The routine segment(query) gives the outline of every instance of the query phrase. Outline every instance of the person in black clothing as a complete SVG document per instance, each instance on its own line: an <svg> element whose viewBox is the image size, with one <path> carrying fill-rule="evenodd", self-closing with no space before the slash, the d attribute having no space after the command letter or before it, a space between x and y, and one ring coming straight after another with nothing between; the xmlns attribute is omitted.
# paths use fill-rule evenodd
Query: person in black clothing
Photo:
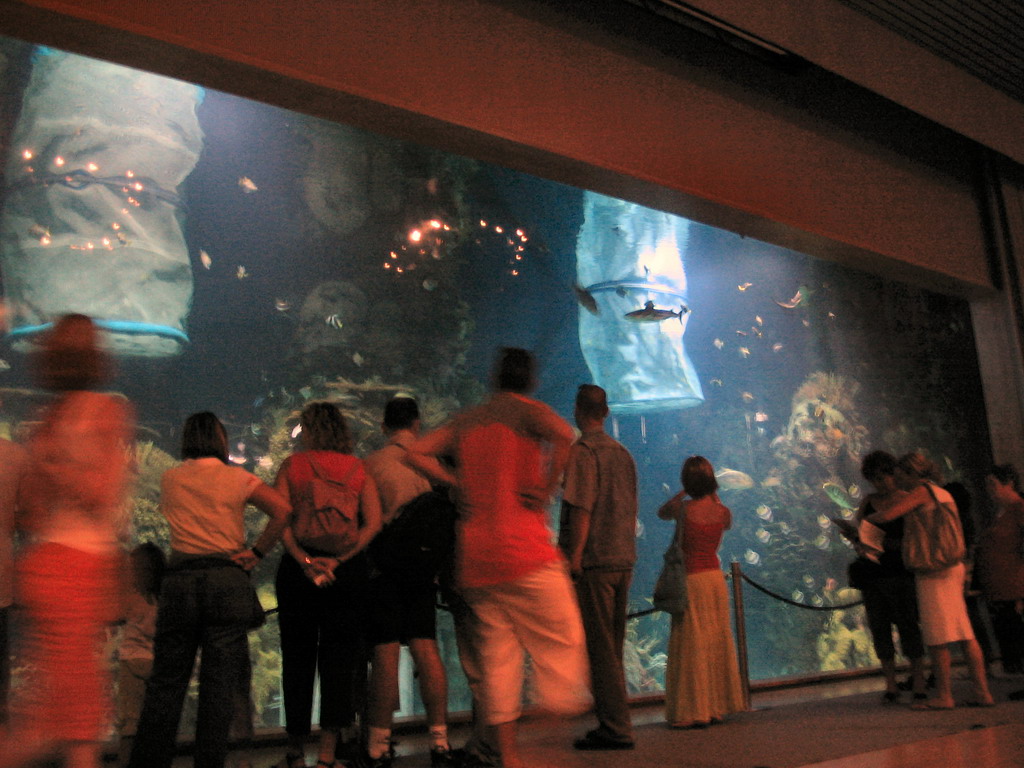
<svg viewBox="0 0 1024 768"><path fill-rule="evenodd" d="M879 526L884 530L883 552L874 560L858 540L854 542L860 557L850 566L851 586L861 591L875 651L882 666L886 688L882 702L895 703L899 702L900 690L896 677L895 654L892 626L898 629L902 653L911 661L913 699L925 700L924 656L925 650L919 624L914 575L903 566L902 555L903 518ZM863 458L861 469L863 477L874 486L875 492L866 497L857 513L858 522L875 511L874 504L904 493L896 488L894 476L897 459L884 451L874 451Z"/></svg>

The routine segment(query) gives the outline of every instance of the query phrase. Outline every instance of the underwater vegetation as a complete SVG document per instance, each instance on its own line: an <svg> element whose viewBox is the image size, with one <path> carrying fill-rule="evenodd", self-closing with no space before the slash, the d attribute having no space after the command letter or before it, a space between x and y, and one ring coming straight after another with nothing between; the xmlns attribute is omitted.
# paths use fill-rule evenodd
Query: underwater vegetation
<svg viewBox="0 0 1024 768"><path fill-rule="evenodd" d="M665 651L671 622L668 614L660 612L628 620L624 645L623 662L628 694L633 695L647 695L664 691L667 656ZM649 608L652 601L646 597L644 609Z"/></svg>

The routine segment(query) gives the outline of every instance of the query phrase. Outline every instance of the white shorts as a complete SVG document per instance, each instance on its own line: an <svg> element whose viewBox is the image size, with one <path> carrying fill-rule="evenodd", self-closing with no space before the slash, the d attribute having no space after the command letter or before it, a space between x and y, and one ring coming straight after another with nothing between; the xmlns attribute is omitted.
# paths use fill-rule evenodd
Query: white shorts
<svg viewBox="0 0 1024 768"><path fill-rule="evenodd" d="M477 618L476 636L483 675L483 688L486 723L494 725L515 721L521 714L523 696L524 652L530 655L534 702L545 711L565 715L577 715L589 709L592 701L588 686L589 674L582 623L576 598L564 561L554 561L516 580L492 586L467 588L462 592Z"/></svg>

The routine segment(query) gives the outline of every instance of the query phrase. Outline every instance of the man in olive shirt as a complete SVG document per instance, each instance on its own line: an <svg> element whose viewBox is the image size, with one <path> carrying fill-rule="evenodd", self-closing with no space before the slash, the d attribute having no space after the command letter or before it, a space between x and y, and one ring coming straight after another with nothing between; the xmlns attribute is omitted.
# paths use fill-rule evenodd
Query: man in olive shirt
<svg viewBox="0 0 1024 768"><path fill-rule="evenodd" d="M583 618L598 726L574 743L575 749L586 750L632 749L634 745L622 659L632 569L636 559L635 538L637 515L637 479L635 463L627 449L605 432L604 422L609 412L605 391L596 385L581 385L576 398L575 420L583 435L572 445L565 474L560 544L569 561Z"/></svg>

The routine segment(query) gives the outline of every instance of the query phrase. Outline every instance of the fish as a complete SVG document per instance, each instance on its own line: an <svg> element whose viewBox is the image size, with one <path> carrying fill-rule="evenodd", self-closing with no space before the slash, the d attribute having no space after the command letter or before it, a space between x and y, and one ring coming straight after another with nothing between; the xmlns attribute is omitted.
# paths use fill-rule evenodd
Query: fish
<svg viewBox="0 0 1024 768"><path fill-rule="evenodd" d="M785 347L782 343L776 343L771 346L772 351L776 353L780 351Z"/></svg>
<svg viewBox="0 0 1024 768"><path fill-rule="evenodd" d="M761 559L760 555L753 550L748 548L744 554L744 559L747 564L752 565L757 565L760 563Z"/></svg>
<svg viewBox="0 0 1024 768"><path fill-rule="evenodd" d="M829 549L829 539L824 533L816 537L813 543L815 547L823 551Z"/></svg>
<svg viewBox="0 0 1024 768"><path fill-rule="evenodd" d="M720 338L716 338L713 342L714 346L719 350L723 348L725 344Z"/></svg>
<svg viewBox="0 0 1024 768"><path fill-rule="evenodd" d="M762 411L757 411L754 418L756 422L764 422L770 419L769 418L768 414Z"/></svg>
<svg viewBox="0 0 1024 768"><path fill-rule="evenodd" d="M751 328L751 332L756 336L760 338L763 337L763 331L759 328L752 326Z"/></svg>
<svg viewBox="0 0 1024 768"><path fill-rule="evenodd" d="M274 463L272 458L268 455L264 455L259 458L256 463L259 467L266 470L272 468Z"/></svg>
<svg viewBox="0 0 1024 768"><path fill-rule="evenodd" d="M200 249L199 254L200 260L203 267L208 270L212 267L212 259L206 250Z"/></svg>
<svg viewBox="0 0 1024 768"><path fill-rule="evenodd" d="M817 607L821 607L824 606L824 601L821 596L817 595L813 595L811 599L811 604Z"/></svg>
<svg viewBox="0 0 1024 768"><path fill-rule="evenodd" d="M313 389L309 386L304 386L299 389L298 392L303 399L304 400L308 400L312 397L313 393Z"/></svg>
<svg viewBox="0 0 1024 768"><path fill-rule="evenodd" d="M362 366L364 362L364 358L359 352L355 352L352 356L352 361L358 366Z"/></svg>
<svg viewBox="0 0 1024 768"><path fill-rule="evenodd" d="M803 583L809 588L813 588L815 584L814 578L808 574L804 574L802 578Z"/></svg>
<svg viewBox="0 0 1024 768"><path fill-rule="evenodd" d="M739 347L738 351L742 358L748 358L751 353L749 348L745 347Z"/></svg>
<svg viewBox="0 0 1024 768"><path fill-rule="evenodd" d="M258 191L258 187L248 176L243 176L238 179L238 185L247 195Z"/></svg>
<svg viewBox="0 0 1024 768"><path fill-rule="evenodd" d="M340 318L338 313L332 313L326 317L324 321L326 325L338 329L342 329L344 326L344 322Z"/></svg>
<svg viewBox="0 0 1024 768"><path fill-rule="evenodd" d="M637 519L635 526L635 538L642 538L645 533L645 525L641 520Z"/></svg>
<svg viewBox="0 0 1024 768"><path fill-rule="evenodd" d="M0 359L0 371L4 371L12 369L10 363L4 359Z"/></svg>
<svg viewBox="0 0 1024 768"><path fill-rule="evenodd" d="M116 233L116 237L119 242L124 246L129 245L131 241L127 238L123 231L118 230Z"/></svg>
<svg viewBox="0 0 1024 768"><path fill-rule="evenodd" d="M788 535L790 533L791 529L790 525L784 522L779 522L779 528L784 535Z"/></svg>
<svg viewBox="0 0 1024 768"><path fill-rule="evenodd" d="M578 284L574 283L572 289L575 295L577 302L589 312L596 316L600 315L600 309L595 299L591 293Z"/></svg>
<svg viewBox="0 0 1024 768"><path fill-rule="evenodd" d="M746 402L752 402L756 397L750 392L745 391L741 393L741 398Z"/></svg>
<svg viewBox="0 0 1024 768"><path fill-rule="evenodd" d="M51 238L51 234L49 229L39 224L34 224L29 227L28 231L29 235L42 239L43 238Z"/></svg>
<svg viewBox="0 0 1024 768"><path fill-rule="evenodd" d="M675 311L668 309L660 309L655 307L653 301L647 301L642 309L629 312L624 315L625 318L635 322L660 322L672 318L678 318L681 324L685 315L690 312L689 308L681 303L679 311Z"/></svg>
<svg viewBox="0 0 1024 768"><path fill-rule="evenodd" d="M791 594L791 599L795 602L803 602L804 598L804 594L799 590L794 589Z"/></svg>
<svg viewBox="0 0 1024 768"><path fill-rule="evenodd" d="M741 330L737 330L736 333L738 336L742 336L744 337L748 336L748 332Z"/></svg>
<svg viewBox="0 0 1024 768"><path fill-rule="evenodd" d="M292 429L290 434L292 439L297 438L302 431L302 427L300 422L300 424L296 424L294 428Z"/></svg>
<svg viewBox="0 0 1024 768"><path fill-rule="evenodd" d="M822 489L829 498L838 506L843 509L856 509L856 506L844 488L833 482L829 481L822 484Z"/></svg>
<svg viewBox="0 0 1024 768"><path fill-rule="evenodd" d="M761 484L765 488L777 487L781 485L782 481L780 477L772 475L763 480Z"/></svg>
<svg viewBox="0 0 1024 768"><path fill-rule="evenodd" d="M236 270L236 275L237 279L241 280L249 276L249 274L245 266L239 264Z"/></svg>
<svg viewBox="0 0 1024 768"><path fill-rule="evenodd" d="M749 475L741 471L732 469L724 468L715 475L721 489L725 491L730 490L744 490L754 487L754 481Z"/></svg>
<svg viewBox="0 0 1024 768"><path fill-rule="evenodd" d="M811 292L809 288L805 285L800 285L793 297L787 301L782 301L776 300L776 304L783 308L792 309L804 304L805 306Z"/></svg>
<svg viewBox="0 0 1024 768"><path fill-rule="evenodd" d="M831 520L826 516L820 513L817 517L817 522L820 528L824 529L828 529L831 524Z"/></svg>
<svg viewBox="0 0 1024 768"><path fill-rule="evenodd" d="M757 315L755 317L755 321L758 326L763 326L763 320L761 316Z"/></svg>
<svg viewBox="0 0 1024 768"><path fill-rule="evenodd" d="M436 289L438 284L436 280L431 279L427 279L423 280L422 285L423 289L427 291L432 291Z"/></svg>
<svg viewBox="0 0 1024 768"><path fill-rule="evenodd" d="M753 284L749 282L746 282L741 284L737 285L737 289L742 292L746 291L747 289L753 285Z"/></svg>
<svg viewBox="0 0 1024 768"><path fill-rule="evenodd" d="M288 300L281 298L276 298L274 304L276 310L280 312L287 312L291 308L291 304Z"/></svg>
<svg viewBox="0 0 1024 768"><path fill-rule="evenodd" d="M760 504L755 510L755 514L761 519L765 521L771 521L773 517L773 512L771 508L764 504Z"/></svg>
<svg viewBox="0 0 1024 768"><path fill-rule="evenodd" d="M771 533L764 529L759 527L755 532L755 536L760 543L765 544L770 543L771 539Z"/></svg>
<svg viewBox="0 0 1024 768"><path fill-rule="evenodd" d="M713 378L708 382L712 385L720 387L724 385L722 379L718 378Z"/></svg>
<svg viewBox="0 0 1024 768"><path fill-rule="evenodd" d="M662 483L662 490L666 493L671 493L671 488L668 483Z"/></svg>

